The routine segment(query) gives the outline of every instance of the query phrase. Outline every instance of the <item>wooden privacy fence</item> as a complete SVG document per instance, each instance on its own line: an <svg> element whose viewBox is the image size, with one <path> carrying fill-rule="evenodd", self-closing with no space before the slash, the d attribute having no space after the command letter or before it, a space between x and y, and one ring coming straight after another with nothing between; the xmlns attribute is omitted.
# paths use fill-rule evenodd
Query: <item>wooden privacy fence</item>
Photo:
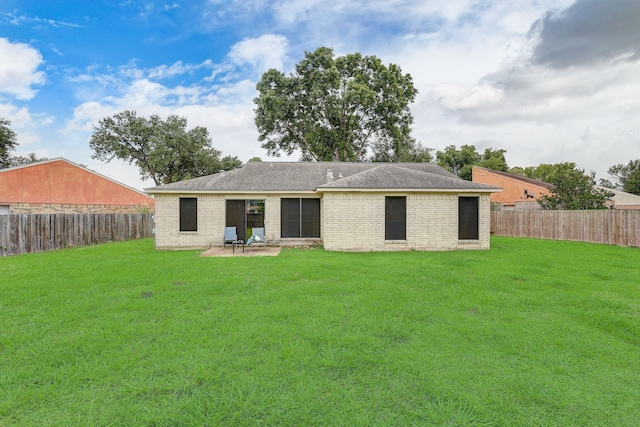
<svg viewBox="0 0 640 427"><path fill-rule="evenodd" d="M562 240L572 240L626 246L640 247L640 210L539 210L535 211L491 211L491 230L493 234L500 236L529 237Z"/></svg>
<svg viewBox="0 0 640 427"><path fill-rule="evenodd" d="M37 252L75 246L80 246L133 239L153 237L153 214L146 214L34 214L0 215L0 256Z"/></svg>

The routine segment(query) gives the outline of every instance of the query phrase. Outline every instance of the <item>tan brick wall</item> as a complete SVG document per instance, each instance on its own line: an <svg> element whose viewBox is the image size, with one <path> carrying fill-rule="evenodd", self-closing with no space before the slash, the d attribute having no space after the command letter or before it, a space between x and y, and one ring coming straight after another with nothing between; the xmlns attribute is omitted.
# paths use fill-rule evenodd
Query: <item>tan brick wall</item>
<svg viewBox="0 0 640 427"><path fill-rule="evenodd" d="M205 248L211 245L220 247L223 243L226 209L226 200L265 200L265 236L269 245L300 246L317 245L321 243L321 239L282 239L280 227L280 197L309 197L309 194L288 194L284 195L274 194L267 195L261 194L230 194L226 195L196 194L168 195L158 194L155 196L156 202L156 248L160 249L185 248ZM196 197L198 201L198 232L179 232L179 201L180 197Z"/></svg>
<svg viewBox="0 0 640 427"><path fill-rule="evenodd" d="M225 196L217 195L202 194L166 195L159 194L155 196L156 200L155 231L155 244L157 249L178 248L205 248L212 244L222 244L224 234L225 208ZM179 201L180 197L197 197L197 231L191 232L181 232L179 225Z"/></svg>
<svg viewBox="0 0 640 427"><path fill-rule="evenodd" d="M405 195L407 199L407 241L385 241L385 193L325 193L323 201L323 240L325 249L349 251L445 250L462 249L489 249L490 223L489 195L481 195L479 202L480 217L479 230L480 239L476 241L458 241L458 194L410 193L403 194L399 193L389 194L394 196ZM478 194L460 194L473 196Z"/></svg>
<svg viewBox="0 0 640 427"><path fill-rule="evenodd" d="M11 214L90 214L94 213L98 214L109 213L141 213L154 212L154 208L140 205L105 205L107 204L95 205L67 204L58 204L48 203L44 204L30 203L8 203Z"/></svg>
<svg viewBox="0 0 640 427"><path fill-rule="evenodd" d="M407 241L384 241L385 193L325 193L321 205L321 239L282 239L280 232L280 197L312 197L308 194L234 195L189 194L179 195L156 195L156 249L186 248L204 248L213 245L222 245L225 222L225 203L226 199L265 200L265 233L268 244L286 246L310 246L322 244L329 250L357 251L361 250L386 251L411 250L489 249L490 209L489 195L480 195L480 239L476 241L461 241L457 240L458 228L458 194L406 193L407 199ZM198 232L179 232L179 197L198 197ZM471 196L478 194L461 194Z"/></svg>
<svg viewBox="0 0 640 427"><path fill-rule="evenodd" d="M280 238L280 218L281 216L280 195L268 195L266 198L265 196L259 197L255 197L256 200L265 199L265 234L268 244L275 244Z"/></svg>

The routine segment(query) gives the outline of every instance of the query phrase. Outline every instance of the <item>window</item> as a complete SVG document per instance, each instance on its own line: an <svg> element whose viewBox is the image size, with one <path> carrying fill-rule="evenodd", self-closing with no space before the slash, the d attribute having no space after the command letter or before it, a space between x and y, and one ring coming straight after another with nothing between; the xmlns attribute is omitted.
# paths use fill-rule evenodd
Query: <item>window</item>
<svg viewBox="0 0 640 427"><path fill-rule="evenodd" d="M406 240L406 197L385 197L385 240Z"/></svg>
<svg viewBox="0 0 640 427"><path fill-rule="evenodd" d="M282 238L320 238L320 199L300 198L281 198L281 234Z"/></svg>
<svg viewBox="0 0 640 427"><path fill-rule="evenodd" d="M459 240L475 240L479 239L479 197L459 197Z"/></svg>
<svg viewBox="0 0 640 427"><path fill-rule="evenodd" d="M197 198L180 198L180 231L197 231Z"/></svg>

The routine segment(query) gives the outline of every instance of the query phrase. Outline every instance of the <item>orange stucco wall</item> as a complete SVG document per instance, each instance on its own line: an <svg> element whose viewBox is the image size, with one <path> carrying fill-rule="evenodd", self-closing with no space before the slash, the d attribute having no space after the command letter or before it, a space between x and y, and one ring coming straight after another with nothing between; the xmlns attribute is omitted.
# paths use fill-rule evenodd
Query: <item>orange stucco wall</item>
<svg viewBox="0 0 640 427"><path fill-rule="evenodd" d="M56 160L49 162L0 172L0 204L22 203L43 204L100 205L126 205L154 207L155 201L150 197L63 160Z"/></svg>
<svg viewBox="0 0 640 427"><path fill-rule="evenodd" d="M490 202L501 203L506 206L514 206L516 202L534 201L538 199L544 194L549 194L549 190L543 186L537 185L520 180L515 177L513 178L494 173L490 170L474 167L472 171L472 181L499 187L503 189L501 193L491 193ZM526 198L524 194L525 188L529 194L534 194L534 198Z"/></svg>

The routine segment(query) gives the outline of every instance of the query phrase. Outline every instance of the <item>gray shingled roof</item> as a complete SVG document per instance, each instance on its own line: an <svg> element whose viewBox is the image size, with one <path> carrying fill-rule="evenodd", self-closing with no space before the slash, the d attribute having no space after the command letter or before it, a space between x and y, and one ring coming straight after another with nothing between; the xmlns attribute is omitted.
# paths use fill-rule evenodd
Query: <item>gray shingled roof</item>
<svg viewBox="0 0 640 427"><path fill-rule="evenodd" d="M499 188L463 180L433 163L364 163L342 162L249 162L241 168L230 171L145 189L146 193L203 192L251 192L326 191L350 189L438 189L499 191ZM327 178L328 168L333 174L333 181Z"/></svg>
<svg viewBox="0 0 640 427"><path fill-rule="evenodd" d="M444 189L466 190L473 189L475 190L482 189L490 190L495 188L484 184L473 183L461 179L455 176L448 176L431 172L427 172L410 168L388 164L384 164L362 172L319 186L317 191L329 191L337 189Z"/></svg>

